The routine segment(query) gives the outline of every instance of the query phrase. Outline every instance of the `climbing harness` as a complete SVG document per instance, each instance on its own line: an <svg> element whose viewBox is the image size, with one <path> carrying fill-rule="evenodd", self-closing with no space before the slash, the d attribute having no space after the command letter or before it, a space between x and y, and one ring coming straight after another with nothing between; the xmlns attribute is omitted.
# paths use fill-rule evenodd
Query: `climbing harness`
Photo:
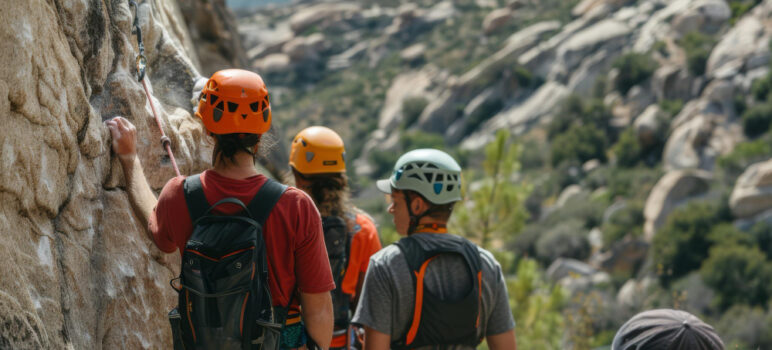
<svg viewBox="0 0 772 350"><path fill-rule="evenodd" d="M179 170L171 148L171 142L170 138L166 136L156 110L155 106L145 79L146 67L147 60L144 54L144 47L141 30L138 19L138 3L134 0L129 0L129 6L134 8L134 17L132 27L132 34L137 35L137 40L139 53L135 61L138 82L141 82L149 103L156 122L161 134L161 142L167 153L177 176L181 175Z"/></svg>

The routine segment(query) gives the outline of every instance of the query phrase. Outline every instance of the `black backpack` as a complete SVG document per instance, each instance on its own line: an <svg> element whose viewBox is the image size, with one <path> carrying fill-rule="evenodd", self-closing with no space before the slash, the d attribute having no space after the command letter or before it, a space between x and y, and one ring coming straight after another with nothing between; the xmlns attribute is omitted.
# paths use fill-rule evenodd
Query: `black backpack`
<svg viewBox="0 0 772 350"><path fill-rule="evenodd" d="M269 179L259 190L248 207L236 198L224 198L210 207L205 198L199 175L187 177L184 183L185 197L193 225L193 231L182 254L180 280L178 307L170 312L175 349L215 349L272 350L279 349L281 331L286 318L287 308L272 307L268 278L267 260L262 228L273 207L287 187ZM233 215L212 215L212 209L226 203L238 205L245 209L241 213Z"/></svg>
<svg viewBox="0 0 772 350"><path fill-rule="evenodd" d="M406 237L395 243L403 253L408 265L415 290L414 316L407 334L400 338L392 340L391 349L409 349L427 346L436 346L440 348L446 348L452 345L468 345L476 348L483 339L477 334L480 320L482 275L480 255L476 245L461 237L449 234L442 234L442 239L428 239L421 235L413 235ZM460 300L442 300L424 287L424 278L427 265L435 257L441 254L457 254L463 257L473 282L472 287Z"/></svg>
<svg viewBox="0 0 772 350"><path fill-rule="evenodd" d="M347 331L350 321L350 303L351 295L347 294L342 291L342 284L348 264L351 238L355 232L349 232L347 223L343 218L336 216L322 217L322 222L326 247L332 273L336 288L331 292L334 310L334 325L343 332Z"/></svg>

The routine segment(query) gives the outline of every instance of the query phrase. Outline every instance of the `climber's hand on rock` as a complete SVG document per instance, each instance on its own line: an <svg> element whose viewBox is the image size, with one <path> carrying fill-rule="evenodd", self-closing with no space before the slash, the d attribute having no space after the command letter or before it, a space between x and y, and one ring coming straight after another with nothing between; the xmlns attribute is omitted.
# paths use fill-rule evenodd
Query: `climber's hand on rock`
<svg viewBox="0 0 772 350"><path fill-rule="evenodd" d="M112 148L122 162L133 161L136 156L136 128L126 119L119 116L107 121L106 124L112 135Z"/></svg>

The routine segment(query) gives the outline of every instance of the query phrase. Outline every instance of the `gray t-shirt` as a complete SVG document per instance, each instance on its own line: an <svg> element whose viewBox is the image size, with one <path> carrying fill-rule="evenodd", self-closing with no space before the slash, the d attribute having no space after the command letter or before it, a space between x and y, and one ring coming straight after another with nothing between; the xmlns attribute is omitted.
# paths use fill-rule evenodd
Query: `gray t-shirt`
<svg viewBox="0 0 772 350"><path fill-rule="evenodd" d="M383 333L391 335L392 340L402 338L408 331L414 313L415 292L410 271L403 253L397 246L393 244L382 249L371 257L357 309L352 322L369 327ZM507 288L500 266L490 252L478 247L481 258L482 270L482 305L478 336L496 335L513 329L515 325L509 306ZM460 299L474 285L464 258L456 254L442 254L427 265L425 280L425 288L440 298L446 300ZM420 233L412 235L427 240L443 239L443 234ZM474 348L467 346L454 346L452 350L465 350Z"/></svg>

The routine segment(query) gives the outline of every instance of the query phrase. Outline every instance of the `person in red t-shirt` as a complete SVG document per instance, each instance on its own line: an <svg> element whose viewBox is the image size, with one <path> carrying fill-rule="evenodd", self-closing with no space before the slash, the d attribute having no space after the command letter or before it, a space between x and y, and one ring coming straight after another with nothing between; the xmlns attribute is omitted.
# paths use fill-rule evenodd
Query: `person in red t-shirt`
<svg viewBox="0 0 772 350"><path fill-rule="evenodd" d="M348 188L346 175L344 143L338 134L326 127L311 126L298 133L292 143L289 163L292 169L296 185L311 196L321 213L326 230L325 235L330 261L338 288L332 293L335 312L335 328L331 349L348 349L354 346L349 326L351 314L356 310L356 305L371 255L382 248L375 225L369 215L348 204ZM341 218L340 222L345 223L343 233L347 237L341 241L348 243L336 246L330 243L337 240L334 229L330 229L330 218ZM336 252L345 252L339 259Z"/></svg>
<svg viewBox="0 0 772 350"><path fill-rule="evenodd" d="M282 336L283 349L304 348L306 333L325 350L332 339L333 319L331 292L335 287L325 247L320 215L313 202L304 192L290 186L280 198L265 222L263 233L268 261L268 282L274 306L301 305L303 323L298 319L286 321ZM203 172L200 177L205 196L210 205L226 197L235 197L247 205L268 178L257 172L254 164L261 135L270 129L271 116L267 90L260 76L252 72L232 69L217 72L209 80L201 95L196 115L201 118L210 136L214 137L213 168ZM185 177L172 178L163 188L157 201L144 175L136 150L136 129L127 119L116 117L106 123L113 137L112 146L122 165L126 182L126 189L135 212L148 226L148 236L162 252L183 251L192 231L192 225L185 200L183 188ZM235 214L240 208L227 204L217 207L216 213Z"/></svg>

